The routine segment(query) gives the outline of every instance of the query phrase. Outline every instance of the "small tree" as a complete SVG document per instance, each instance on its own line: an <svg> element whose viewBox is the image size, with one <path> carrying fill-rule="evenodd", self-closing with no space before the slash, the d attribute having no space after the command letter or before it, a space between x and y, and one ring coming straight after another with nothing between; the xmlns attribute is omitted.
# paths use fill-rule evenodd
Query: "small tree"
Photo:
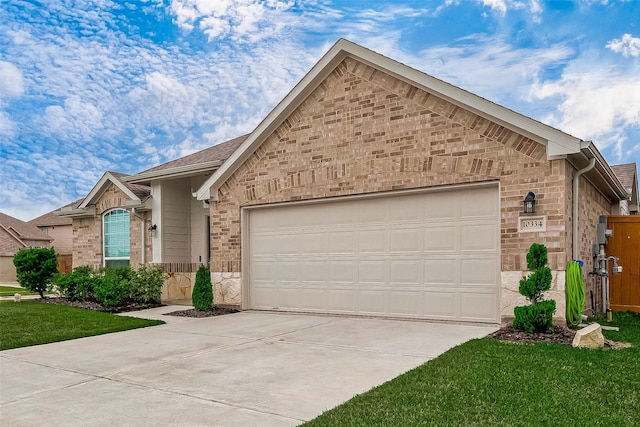
<svg viewBox="0 0 640 427"><path fill-rule="evenodd" d="M514 319L513 326L518 329L524 330L528 332L546 332L552 327L552 317L556 310L556 304L554 300L543 300L543 293L550 289L552 280L551 269L546 266L548 261L547 248L541 244L533 243L527 255L527 267L532 273L522 278L519 285L519 292L531 302L531 305L514 307Z"/></svg>
<svg viewBox="0 0 640 427"><path fill-rule="evenodd" d="M203 265L197 271L195 284L192 293L192 301L194 308L198 311L208 311L212 309L213 299L213 293L209 268L208 268Z"/></svg>
<svg viewBox="0 0 640 427"><path fill-rule="evenodd" d="M38 292L41 298L44 298L44 294L51 282L54 276L57 272L57 255L54 248L31 248L27 249L22 249L17 252L13 258L13 262L16 268L17 279L21 286L33 292Z"/></svg>

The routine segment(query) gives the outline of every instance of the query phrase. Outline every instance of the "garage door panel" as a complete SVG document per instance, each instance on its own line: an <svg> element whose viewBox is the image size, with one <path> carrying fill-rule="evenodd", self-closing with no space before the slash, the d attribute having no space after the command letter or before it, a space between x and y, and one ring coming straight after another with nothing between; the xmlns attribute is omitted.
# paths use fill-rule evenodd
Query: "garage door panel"
<svg viewBox="0 0 640 427"><path fill-rule="evenodd" d="M497 260L494 258L475 259L471 258L470 259L466 259L460 264L461 278L460 283L466 285L474 284L493 285L495 286L498 282L498 269Z"/></svg>
<svg viewBox="0 0 640 427"><path fill-rule="evenodd" d="M404 260L390 260L389 265L390 265L389 274L389 282L394 283L412 283L416 284L423 283L423 259L406 259Z"/></svg>
<svg viewBox="0 0 640 427"><path fill-rule="evenodd" d="M423 279L425 283L447 283L451 284L456 283L458 267L458 257L454 258L433 258L425 259L423 263Z"/></svg>
<svg viewBox="0 0 640 427"><path fill-rule="evenodd" d="M460 206L460 217L494 217L498 216L498 212L499 204L497 198L497 194L494 189L490 188L480 189L468 190L464 192L464 202Z"/></svg>
<svg viewBox="0 0 640 427"><path fill-rule="evenodd" d="M352 289L331 289L329 292L329 300L328 311L332 311L339 312L348 313L348 312L352 313L357 312L357 293Z"/></svg>
<svg viewBox="0 0 640 427"><path fill-rule="evenodd" d="M358 281L361 283L386 283L388 280L388 273L387 275L388 266L386 260L373 259L368 260L360 260L358 263Z"/></svg>
<svg viewBox="0 0 640 427"><path fill-rule="evenodd" d="M313 233L309 232L305 233L302 233L298 235L300 254L324 254L328 252L330 246L329 243L329 236L326 232L324 233Z"/></svg>
<svg viewBox="0 0 640 427"><path fill-rule="evenodd" d="M422 251L423 245L422 246L423 238L420 228L405 228L401 229L389 230L389 249L393 252L418 252Z"/></svg>
<svg viewBox="0 0 640 427"><path fill-rule="evenodd" d="M354 259L352 260L334 260L330 263L329 278L331 283L356 283L358 280L358 262Z"/></svg>
<svg viewBox="0 0 640 427"><path fill-rule="evenodd" d="M358 294L359 298L358 311L359 314L383 314L387 313L388 292L383 289L378 289L368 286L370 287L364 287Z"/></svg>
<svg viewBox="0 0 640 427"><path fill-rule="evenodd" d="M330 270L330 264L329 260L307 259L301 259L299 263L299 279L303 281L312 281L325 282L327 279L327 274Z"/></svg>
<svg viewBox="0 0 640 427"><path fill-rule="evenodd" d="M423 301L424 311L431 316L439 318L456 318L457 294L454 292L439 288L441 289L436 288L424 292Z"/></svg>
<svg viewBox="0 0 640 427"><path fill-rule="evenodd" d="M460 232L461 240L460 249L464 251L497 251L498 244L497 239L498 234L497 225L494 223L489 223L487 224L476 224L472 225L468 224L462 224Z"/></svg>
<svg viewBox="0 0 640 427"><path fill-rule="evenodd" d="M390 292L389 299L389 312L391 315L404 316L419 317L423 315L421 300L423 292L422 291L408 290L395 290Z"/></svg>
<svg viewBox="0 0 640 427"><path fill-rule="evenodd" d="M349 254L353 254L357 252L357 233L353 231L341 231L337 232L332 232L328 233L329 239L329 252L333 254L340 253Z"/></svg>
<svg viewBox="0 0 640 427"><path fill-rule="evenodd" d="M465 292L460 295L460 300L461 312L460 317L467 320L471 320L480 321L489 318L494 315L497 309L497 301L496 294L489 289L484 292Z"/></svg>
<svg viewBox="0 0 640 427"><path fill-rule="evenodd" d="M429 252L455 251L457 246L458 238L457 239L458 231L456 226L452 225L444 226L441 225L436 227L426 227L423 232L424 238L423 237L424 251Z"/></svg>
<svg viewBox="0 0 640 427"><path fill-rule="evenodd" d="M249 247L245 264L249 266L249 299L252 308L462 320L496 322L499 318L499 215L497 187L432 193L412 194L286 206L251 210L249 214Z"/></svg>
<svg viewBox="0 0 640 427"><path fill-rule="evenodd" d="M386 230L363 230L358 233L358 241L359 243L358 248L359 252L374 252L381 253L386 251L387 243L386 234L387 236Z"/></svg>

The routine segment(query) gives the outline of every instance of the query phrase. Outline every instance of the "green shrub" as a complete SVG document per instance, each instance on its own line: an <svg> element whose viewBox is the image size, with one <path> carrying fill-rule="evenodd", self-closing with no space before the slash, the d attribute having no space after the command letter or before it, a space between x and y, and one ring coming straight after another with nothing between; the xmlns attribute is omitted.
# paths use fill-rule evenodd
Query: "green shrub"
<svg viewBox="0 0 640 427"><path fill-rule="evenodd" d="M207 311L212 309L213 299L213 293L209 268L202 266L197 270L195 285L192 294L192 303L195 309L199 311Z"/></svg>
<svg viewBox="0 0 640 427"><path fill-rule="evenodd" d="M13 263L16 268L17 281L23 287L33 292L38 292L41 298L44 298L44 293L49 287L55 274L57 273L57 255L54 248L29 248L19 250L15 255L13 259Z"/></svg>
<svg viewBox="0 0 640 427"><path fill-rule="evenodd" d="M513 326L518 329L528 332L546 332L553 326L553 315L556 310L556 302L553 300L544 300L534 304L515 307L514 312L515 317L514 319Z"/></svg>
<svg viewBox="0 0 640 427"><path fill-rule="evenodd" d="M140 303L160 303L161 297L162 287L164 283L165 277L160 268L156 266L149 266L141 265L136 271L132 273L130 288L130 297L132 301Z"/></svg>
<svg viewBox="0 0 640 427"><path fill-rule="evenodd" d="M132 273L130 267L114 267L104 269L104 275L99 282L95 284L94 295L96 302L106 308L111 309L123 305L129 299L130 291L130 285Z"/></svg>
<svg viewBox="0 0 640 427"><path fill-rule="evenodd" d="M555 301L551 300L546 301L542 299L544 292L550 289L552 280L551 270L546 265L548 261L547 248L541 244L534 243L531 246L527 255L527 266L532 273L522 278L519 284L519 292L532 303L528 306L519 306L514 308L514 319L513 326L518 329L530 332L546 332L551 328L553 315L556 309L556 305Z"/></svg>
<svg viewBox="0 0 640 427"><path fill-rule="evenodd" d="M81 266L75 268L71 274L58 274L54 279L53 284L61 295L73 301L90 301L94 300L94 289L96 284L100 282L100 278L95 276L94 270L87 266Z"/></svg>

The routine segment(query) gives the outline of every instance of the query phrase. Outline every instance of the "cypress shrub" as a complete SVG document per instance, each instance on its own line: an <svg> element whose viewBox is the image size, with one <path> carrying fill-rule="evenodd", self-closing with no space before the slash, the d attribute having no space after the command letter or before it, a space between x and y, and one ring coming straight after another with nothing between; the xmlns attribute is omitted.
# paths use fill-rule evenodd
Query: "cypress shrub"
<svg viewBox="0 0 640 427"><path fill-rule="evenodd" d="M197 270L195 285L192 294L192 303L196 311L208 311L212 309L213 301L213 293L209 268L203 265Z"/></svg>

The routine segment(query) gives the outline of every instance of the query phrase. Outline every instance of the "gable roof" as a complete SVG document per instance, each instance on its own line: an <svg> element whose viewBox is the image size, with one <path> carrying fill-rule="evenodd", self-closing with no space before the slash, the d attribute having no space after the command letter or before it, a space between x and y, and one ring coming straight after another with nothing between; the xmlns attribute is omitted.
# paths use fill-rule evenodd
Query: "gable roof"
<svg viewBox="0 0 640 427"><path fill-rule="evenodd" d="M603 159L591 143L580 139L450 84L349 41L340 38L280 103L276 106L220 168L215 171L198 190L196 195L199 200L208 200L211 196L217 200L219 188L281 123L308 97L345 58L350 57L422 89L490 120L545 145L548 158L560 158L586 150L590 152L589 158ZM623 189L606 163L604 168L605 180L612 181L608 185L613 193L621 193Z"/></svg>
<svg viewBox="0 0 640 427"><path fill-rule="evenodd" d="M248 136L247 134L228 141L217 144L200 151L151 168L133 175L122 178L122 182L149 184L151 180L173 178L205 172L211 172L223 164Z"/></svg>
<svg viewBox="0 0 640 427"><path fill-rule="evenodd" d="M87 196L78 203L74 202L54 212L63 217L75 217L90 216L95 214L95 203L102 195L111 183L124 193L131 200L126 204L131 207L137 207L143 204L150 196L151 191L150 187L146 185L124 182L124 178L128 177L129 175L116 172L107 171L94 186Z"/></svg>
<svg viewBox="0 0 640 427"><path fill-rule="evenodd" d="M71 207L80 203L83 199L79 199L66 205L53 211L47 213L31 220L27 222L38 227L44 227L55 226L72 225L72 219L59 216L55 212L59 210L64 208Z"/></svg>
<svg viewBox="0 0 640 427"><path fill-rule="evenodd" d="M0 253L10 255L14 254L18 249L33 246L48 246L54 240L34 225L20 220L0 212Z"/></svg>
<svg viewBox="0 0 640 427"><path fill-rule="evenodd" d="M637 167L636 163L626 163L628 164L612 165L611 168L627 191L630 198L630 210L637 212L639 207L638 192L639 188L638 183Z"/></svg>

